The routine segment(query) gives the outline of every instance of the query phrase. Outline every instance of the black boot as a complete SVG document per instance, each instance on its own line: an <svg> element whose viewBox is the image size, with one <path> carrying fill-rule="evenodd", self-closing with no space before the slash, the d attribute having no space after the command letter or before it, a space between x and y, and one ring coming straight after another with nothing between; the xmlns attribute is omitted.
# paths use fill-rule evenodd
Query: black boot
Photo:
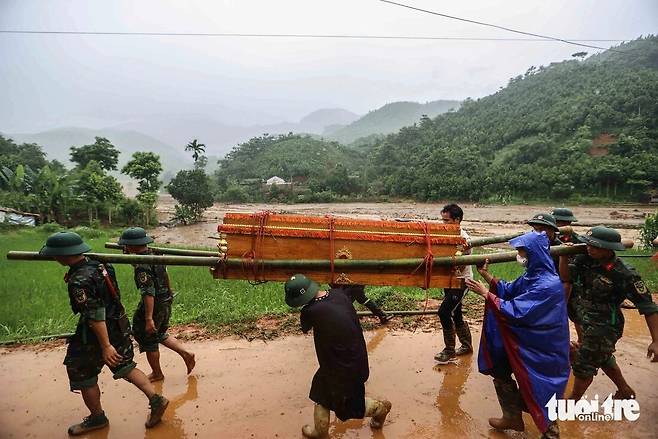
<svg viewBox="0 0 658 439"><path fill-rule="evenodd" d="M435 355L434 358L439 364L447 364L455 361L456 356L455 349L456 339L455 328L452 325L448 326L444 326L442 329L445 347L443 350Z"/></svg>
<svg viewBox="0 0 658 439"><path fill-rule="evenodd" d="M456 334L461 344L460 348L455 351L457 356L469 354L473 352L472 341L470 330L468 324L465 322L461 325L456 326Z"/></svg>
<svg viewBox="0 0 658 439"><path fill-rule="evenodd" d="M511 377L507 378L494 378L493 382L501 409L503 414L501 418L489 418L489 424L494 428L500 430L505 430L509 429L519 431L524 431L524 422L522 418L522 412L524 404L519 390L515 381Z"/></svg>
<svg viewBox="0 0 658 439"><path fill-rule="evenodd" d="M385 324L389 322L392 317L384 312L377 304L372 301L368 299L363 305L371 311L373 315L379 318L381 324Z"/></svg>

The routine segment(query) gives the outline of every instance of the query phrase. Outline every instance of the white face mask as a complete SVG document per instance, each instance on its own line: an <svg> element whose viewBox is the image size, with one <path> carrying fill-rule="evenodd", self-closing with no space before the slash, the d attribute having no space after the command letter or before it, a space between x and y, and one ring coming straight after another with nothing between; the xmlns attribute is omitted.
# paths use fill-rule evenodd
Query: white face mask
<svg viewBox="0 0 658 439"><path fill-rule="evenodd" d="M519 254L517 254L516 257L517 262L522 266L525 267L527 267L528 259L523 257Z"/></svg>

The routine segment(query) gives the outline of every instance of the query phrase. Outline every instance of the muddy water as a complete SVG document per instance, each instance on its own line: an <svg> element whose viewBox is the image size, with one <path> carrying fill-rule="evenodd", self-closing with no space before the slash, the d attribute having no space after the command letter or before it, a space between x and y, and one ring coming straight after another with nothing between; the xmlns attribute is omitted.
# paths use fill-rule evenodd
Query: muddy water
<svg viewBox="0 0 658 439"><path fill-rule="evenodd" d="M107 370L100 376L104 407L110 419L110 428L90 434L89 438L131 438L135 437L180 438L208 437L219 438L301 438L300 426L312 420L312 405L307 396L316 363L311 335L282 338L271 342L228 340L190 343L197 355L197 369L187 378L182 360L168 350L162 353L166 380L156 385L172 402L161 425L148 431L143 426L147 411L146 399L134 388L124 381L114 382ZM382 329L366 333L371 369L367 392L371 396L389 398L393 403L393 410L382 431L372 431L366 422L359 420L342 423L332 419L330 434L332 438L384 438L487 437L540 437L531 420L526 414L527 436L519 433L510 436L489 430L486 418L500 414L491 379L478 373L475 356L464 357L455 365L435 366L432 356L441 348L440 333L397 332ZM0 350L0 438L66 437L66 427L86 414L80 396L67 391L67 379L62 362L64 347L37 352L34 348L19 350ZM658 413L658 364L649 363L644 356L650 339L643 319L634 310L626 310L627 324L625 336L618 344L618 359L628 381L637 390L641 411L640 419L635 422L584 423L566 422L561 423L563 437L642 438L656 437ZM614 390L611 383L604 375L598 375L589 394L606 395ZM143 355L137 358L141 367L148 368Z"/></svg>

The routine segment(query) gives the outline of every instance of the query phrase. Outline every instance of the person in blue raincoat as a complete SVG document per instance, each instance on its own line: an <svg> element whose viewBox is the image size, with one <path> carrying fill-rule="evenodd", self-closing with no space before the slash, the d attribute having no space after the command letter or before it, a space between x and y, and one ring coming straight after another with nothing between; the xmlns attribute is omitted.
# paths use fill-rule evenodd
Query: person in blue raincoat
<svg viewBox="0 0 658 439"><path fill-rule="evenodd" d="M511 240L509 244L518 250L517 261L527 269L522 276L511 282L497 279L487 272L487 264L477 269L489 286L479 281L467 280L468 287L485 298L485 312L478 359L479 372L493 377L494 385L503 414L502 418L490 418L489 423L493 428L523 431L525 427L521 411L529 412L544 438L559 438L558 424L549 419L546 405L552 397L562 398L570 374L569 355L569 333L566 302L563 287L549 252L549 241L545 233L533 231Z"/></svg>

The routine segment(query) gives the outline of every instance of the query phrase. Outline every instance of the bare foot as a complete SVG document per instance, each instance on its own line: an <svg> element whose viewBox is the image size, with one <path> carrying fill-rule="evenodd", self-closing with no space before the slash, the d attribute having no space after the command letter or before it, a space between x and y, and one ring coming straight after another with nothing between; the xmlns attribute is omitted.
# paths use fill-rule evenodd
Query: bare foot
<svg viewBox="0 0 658 439"><path fill-rule="evenodd" d="M613 395L613 399L635 399L636 397L635 391L629 386L624 389L618 389L616 393Z"/></svg>
<svg viewBox="0 0 658 439"><path fill-rule="evenodd" d="M147 378L148 378L150 382L155 382L160 381L164 379L164 375L162 373L158 374L154 373L156 372L151 372L153 373L149 374Z"/></svg>
<svg viewBox="0 0 658 439"><path fill-rule="evenodd" d="M189 375L192 371L194 368L196 363L195 359L195 355L192 353L190 353L182 358L184 359L187 369L187 374Z"/></svg>

